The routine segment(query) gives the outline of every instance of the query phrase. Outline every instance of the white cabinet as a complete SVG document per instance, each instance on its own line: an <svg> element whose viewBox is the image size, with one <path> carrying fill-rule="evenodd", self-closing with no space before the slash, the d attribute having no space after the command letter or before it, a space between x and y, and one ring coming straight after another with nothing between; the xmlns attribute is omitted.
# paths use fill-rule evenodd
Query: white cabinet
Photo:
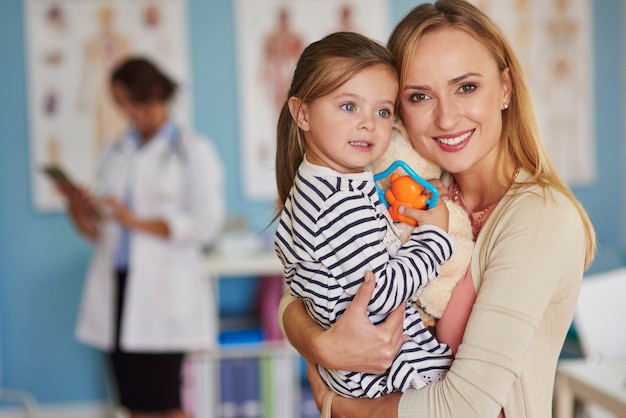
<svg viewBox="0 0 626 418"><path fill-rule="evenodd" d="M215 351L190 355L184 369L192 386L189 391L192 395L186 402L194 414L194 418L220 418L221 389L220 366L223 360L245 361L245 359L254 359L259 368L250 376L238 376L236 383L242 387L253 378L258 384L258 394L257 405L245 406L246 412L230 416L238 416L272 418L298 418L300 397L300 356L285 340L256 343L244 343L221 346ZM274 252L244 254L240 256L225 256L217 254L208 255L205 261L205 269L208 277L213 281L216 298L219 298L219 281L253 276L261 279L265 276L282 275L282 266ZM219 306L218 299L215 306Z"/></svg>

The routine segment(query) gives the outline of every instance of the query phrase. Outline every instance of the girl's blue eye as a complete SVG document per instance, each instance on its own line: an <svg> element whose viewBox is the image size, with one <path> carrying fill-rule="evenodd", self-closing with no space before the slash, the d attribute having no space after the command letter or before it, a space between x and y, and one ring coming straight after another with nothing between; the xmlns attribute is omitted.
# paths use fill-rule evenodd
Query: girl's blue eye
<svg viewBox="0 0 626 418"><path fill-rule="evenodd" d="M378 115L384 118L391 116L392 112L388 109L382 108L384 109L379 109L377 113L378 113Z"/></svg>
<svg viewBox="0 0 626 418"><path fill-rule="evenodd" d="M341 108L347 111L352 111L356 110L356 105L355 107L354 103L346 103L342 105Z"/></svg>

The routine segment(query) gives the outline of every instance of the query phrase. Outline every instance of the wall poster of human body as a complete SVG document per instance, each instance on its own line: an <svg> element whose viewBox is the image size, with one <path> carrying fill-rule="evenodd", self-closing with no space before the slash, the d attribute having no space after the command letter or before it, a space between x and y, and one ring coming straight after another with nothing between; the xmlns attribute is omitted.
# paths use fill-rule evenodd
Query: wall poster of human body
<svg viewBox="0 0 626 418"><path fill-rule="evenodd" d="M237 0L236 9L238 83L240 110L240 141L243 188L246 197L253 200L274 199L276 195L274 171L275 145L275 130L279 112L286 97L294 67L303 49L309 44L330 33L343 30L361 33L385 44L390 29L388 0Z"/></svg>
<svg viewBox="0 0 626 418"><path fill-rule="evenodd" d="M32 192L35 209L46 211L60 209L62 202L52 184L41 172L42 165L58 164L79 183L88 187L92 184L100 157L105 147L121 133L126 125L113 102L108 86L108 74L121 60L132 54L141 55L153 60L178 82L180 89L174 108L175 117L183 124L191 123L187 46L187 0L26 0L25 5L25 26L26 30L29 107L29 129L31 153Z"/></svg>
<svg viewBox="0 0 626 418"><path fill-rule="evenodd" d="M562 176L571 186L585 186L596 180L594 121L593 54L592 45L592 4L590 0L473 0L473 2L495 20L514 47L526 73L532 93L544 141L549 153Z"/></svg>

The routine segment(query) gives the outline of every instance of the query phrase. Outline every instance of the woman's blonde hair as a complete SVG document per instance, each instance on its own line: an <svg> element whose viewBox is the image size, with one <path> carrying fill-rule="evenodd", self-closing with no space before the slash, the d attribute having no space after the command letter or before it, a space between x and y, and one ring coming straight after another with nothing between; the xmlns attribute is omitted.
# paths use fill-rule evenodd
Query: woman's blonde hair
<svg viewBox="0 0 626 418"><path fill-rule="evenodd" d="M288 105L289 98L295 97L302 103L310 103L314 100L330 93L364 70L377 66L387 67L397 78L397 71L390 51L382 45L360 34L349 32L337 32L307 46L302 53L296 66L289 91L280 113L277 126L277 140L275 172L278 195L274 220L280 216L295 180L296 172L304 157L304 134L291 114Z"/></svg>
<svg viewBox="0 0 626 418"><path fill-rule="evenodd" d="M389 38L388 47L393 54L399 73L401 87L406 80L417 44L425 33L446 28L456 28L466 32L486 47L493 57L501 72L508 68L512 85L512 96L507 110L503 112L503 119L501 139L503 145L499 158L502 162L510 155L518 165L533 174L528 181L546 187L552 187L561 192L575 205L583 222L587 238L585 268L589 267L595 254L596 241L594 228L585 210L558 173L545 148L541 135L530 92L523 70L510 45L501 31L493 21L476 7L464 0L440 0L432 4L423 4L411 10L396 26ZM508 176L503 171L500 176ZM507 169L501 163L502 170Z"/></svg>

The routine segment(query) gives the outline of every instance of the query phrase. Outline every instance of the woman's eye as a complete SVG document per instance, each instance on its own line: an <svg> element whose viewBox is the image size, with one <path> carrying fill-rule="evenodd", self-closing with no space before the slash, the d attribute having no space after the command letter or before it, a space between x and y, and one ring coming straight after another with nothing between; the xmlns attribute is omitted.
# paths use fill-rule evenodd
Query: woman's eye
<svg viewBox="0 0 626 418"><path fill-rule="evenodd" d="M355 111L356 109L356 107L354 103L346 103L341 106L341 107L343 110L350 111Z"/></svg>
<svg viewBox="0 0 626 418"><path fill-rule="evenodd" d="M380 109L377 111L378 115L384 118L390 117L392 114L391 110L384 108Z"/></svg>
<svg viewBox="0 0 626 418"><path fill-rule="evenodd" d="M421 102L429 99L429 97L427 94L423 93L414 93L409 96L409 101L412 102Z"/></svg>
<svg viewBox="0 0 626 418"><path fill-rule="evenodd" d="M469 93L475 90L476 89L476 85L472 84L465 84L461 86L459 90L462 93Z"/></svg>

